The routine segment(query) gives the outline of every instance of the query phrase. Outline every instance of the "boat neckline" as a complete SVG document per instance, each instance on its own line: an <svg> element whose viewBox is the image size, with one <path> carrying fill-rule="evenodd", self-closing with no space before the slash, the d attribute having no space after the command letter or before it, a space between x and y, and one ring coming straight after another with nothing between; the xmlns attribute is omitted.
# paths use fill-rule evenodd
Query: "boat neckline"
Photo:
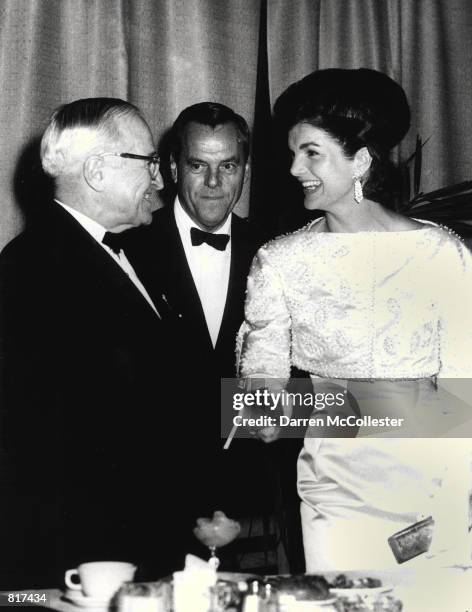
<svg viewBox="0 0 472 612"><path fill-rule="evenodd" d="M422 231L429 229L448 229L429 221L413 218L412 219L422 224L422 227L418 227L409 229L397 230L362 230L350 232L310 231L318 223L325 221L325 217L319 217L308 224L305 229L313 234L324 235L353 235L353 236L361 234L399 234L412 233Z"/></svg>

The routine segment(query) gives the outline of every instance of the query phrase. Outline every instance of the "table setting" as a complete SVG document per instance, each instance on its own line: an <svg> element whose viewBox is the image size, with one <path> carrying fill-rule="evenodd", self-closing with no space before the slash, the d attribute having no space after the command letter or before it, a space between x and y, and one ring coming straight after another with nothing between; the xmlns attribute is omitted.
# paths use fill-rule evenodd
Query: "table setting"
<svg viewBox="0 0 472 612"><path fill-rule="evenodd" d="M193 532L196 538L209 549L209 559L205 560L190 554L186 556L184 568L174 571L172 575L153 582L134 582L137 565L124 561L95 561L83 563L65 571L63 588L19 593L0 593L0 605L26 605L68 612L407 612L467 612L472 609L472 565L430 565L421 562L412 566L399 566L389 570L336 571L315 575L261 575L218 571L219 565L218 550L238 537L241 530L239 523L229 518L222 512L216 511L211 518L199 518Z"/></svg>

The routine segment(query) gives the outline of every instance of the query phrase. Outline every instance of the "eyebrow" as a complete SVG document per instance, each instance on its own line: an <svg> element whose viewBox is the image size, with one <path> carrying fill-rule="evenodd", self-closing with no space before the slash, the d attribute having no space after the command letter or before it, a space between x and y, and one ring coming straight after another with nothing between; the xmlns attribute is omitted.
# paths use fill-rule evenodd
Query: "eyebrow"
<svg viewBox="0 0 472 612"><path fill-rule="evenodd" d="M218 163L222 164L231 162L240 163L241 158L238 156L232 156L232 157L222 160ZM204 163L208 163L208 161L192 156L187 156L186 161L191 163L193 162Z"/></svg>
<svg viewBox="0 0 472 612"><path fill-rule="evenodd" d="M303 143L297 147L301 150L304 150L311 146L318 147L322 146L320 144L312 141L304 143Z"/></svg>

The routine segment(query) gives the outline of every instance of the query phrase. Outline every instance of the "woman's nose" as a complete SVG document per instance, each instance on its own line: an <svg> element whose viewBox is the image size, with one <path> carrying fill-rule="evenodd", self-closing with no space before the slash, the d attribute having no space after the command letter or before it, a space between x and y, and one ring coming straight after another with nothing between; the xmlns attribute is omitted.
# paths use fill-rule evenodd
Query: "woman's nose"
<svg viewBox="0 0 472 612"><path fill-rule="evenodd" d="M290 169L290 173L295 177L299 177L305 170L304 166L300 158L298 157L294 157L292 161Z"/></svg>

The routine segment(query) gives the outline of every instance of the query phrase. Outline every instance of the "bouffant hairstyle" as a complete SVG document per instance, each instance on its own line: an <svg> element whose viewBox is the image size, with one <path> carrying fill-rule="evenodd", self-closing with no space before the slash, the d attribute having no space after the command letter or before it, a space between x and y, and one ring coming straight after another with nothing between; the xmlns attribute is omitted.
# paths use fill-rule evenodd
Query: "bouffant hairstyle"
<svg viewBox="0 0 472 612"><path fill-rule="evenodd" d="M398 193L398 171L390 159L391 149L401 141L408 131L410 124L410 111L407 99L402 87L385 74L374 70L362 68L358 69L328 69L316 71L290 86L277 100L274 107L274 117L279 133L285 134L298 123L307 123L325 131L340 144L347 158L352 158L361 147L366 147L372 157L372 164L363 181L364 196L391 206Z"/></svg>

